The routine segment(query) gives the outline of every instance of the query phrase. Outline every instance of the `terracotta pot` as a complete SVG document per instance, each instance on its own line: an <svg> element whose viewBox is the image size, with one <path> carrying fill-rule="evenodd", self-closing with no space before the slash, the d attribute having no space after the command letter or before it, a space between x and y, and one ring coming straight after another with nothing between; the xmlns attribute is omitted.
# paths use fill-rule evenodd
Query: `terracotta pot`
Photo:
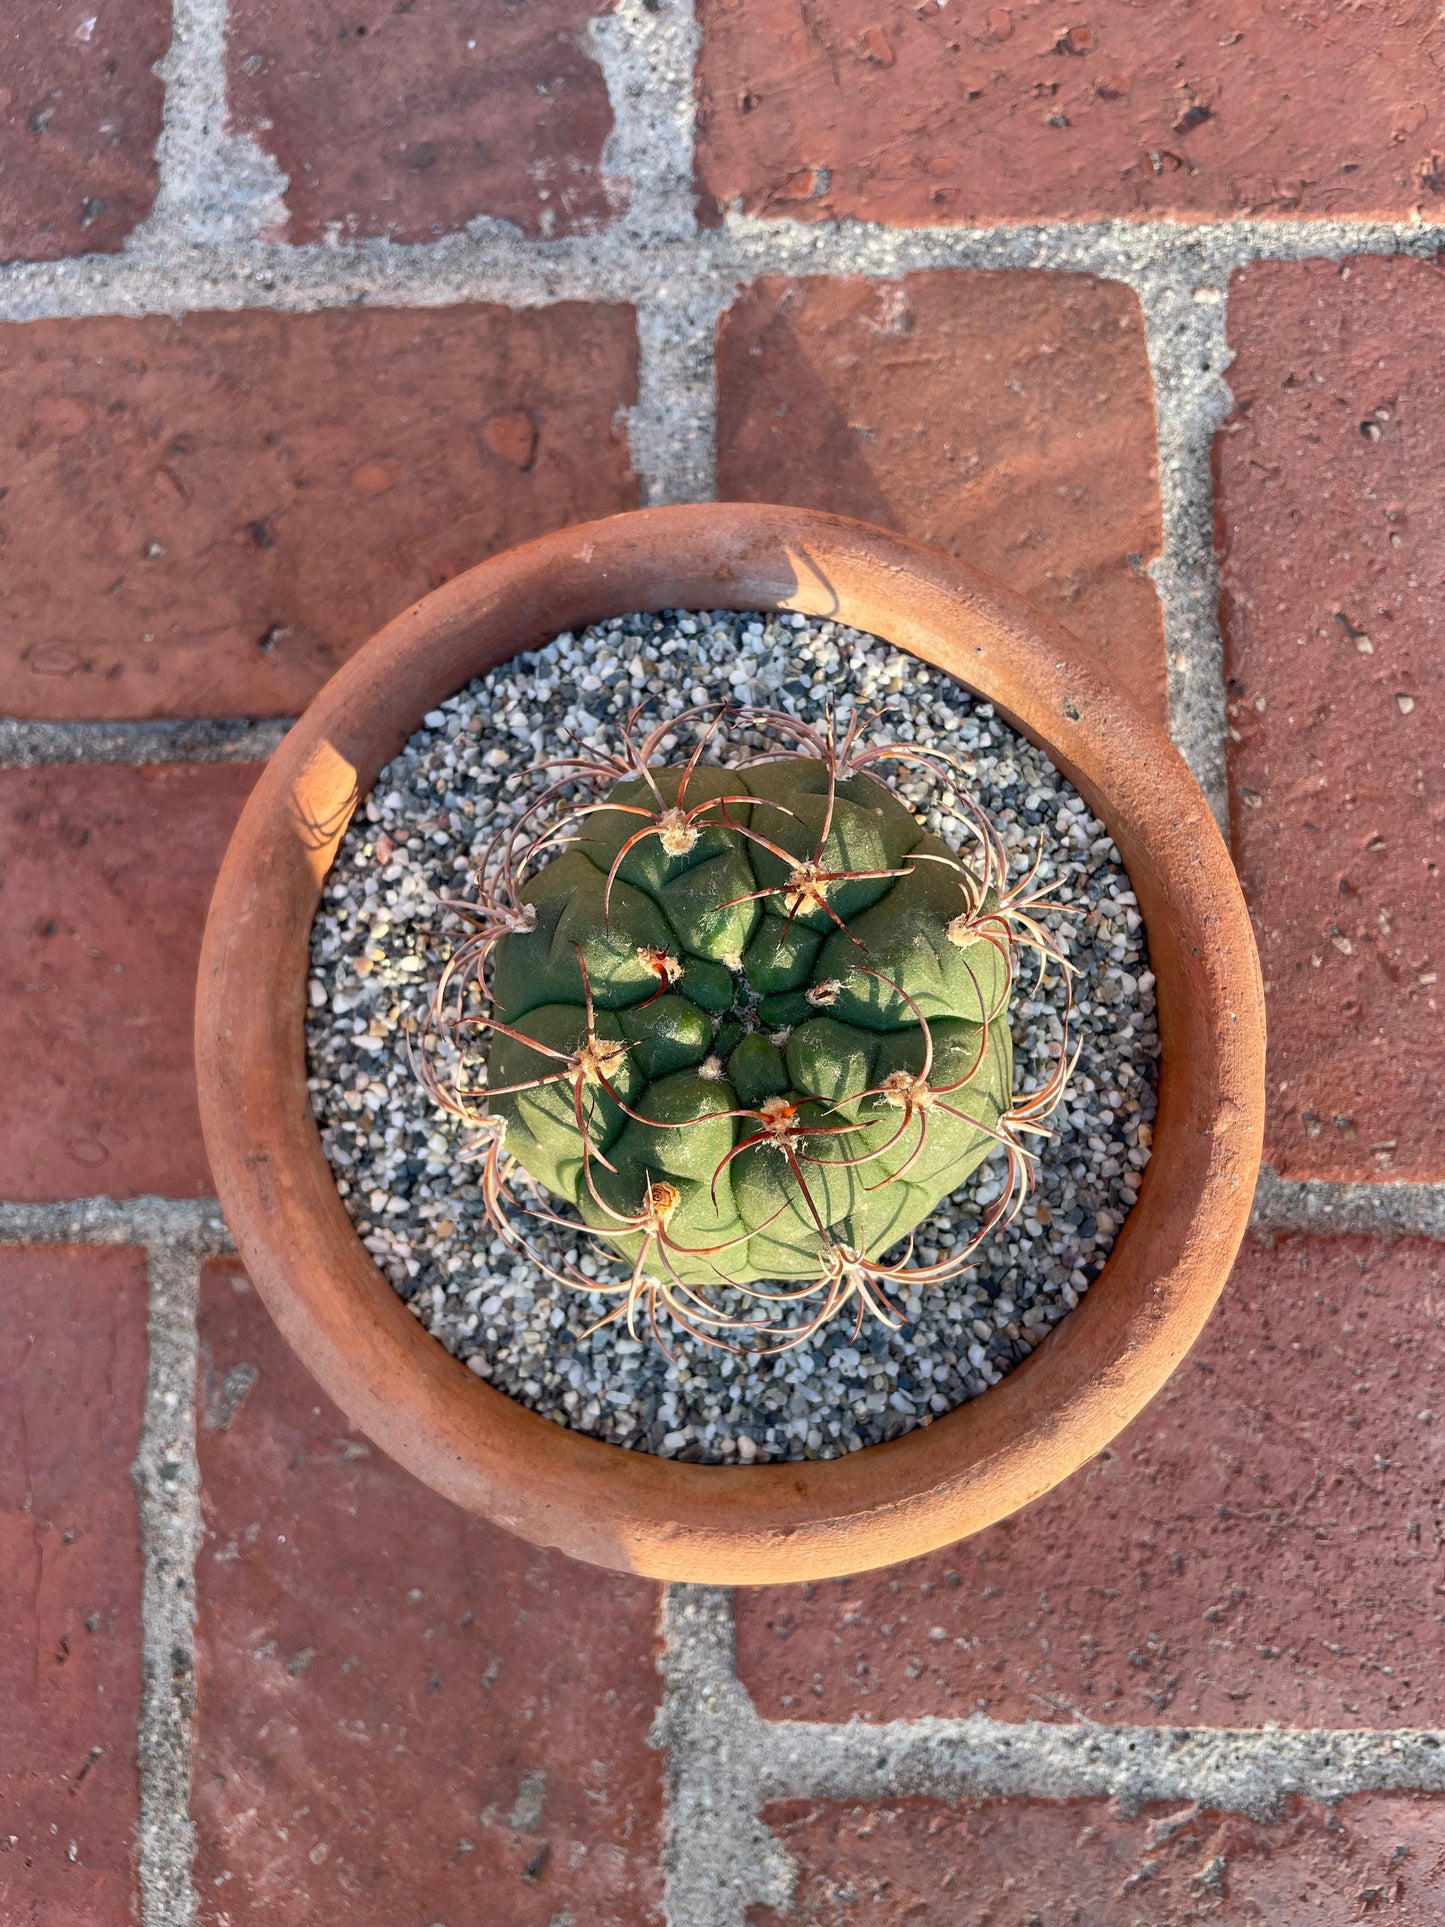
<svg viewBox="0 0 1445 1927"><path fill-rule="evenodd" d="M1087 649L1059 626L958 562L902 537L838 518L777 507L724 505L648 510L562 531L487 561L428 596L380 632L323 690L268 765L233 836L211 906L200 976L197 1034L202 1117L220 1199L250 1275L290 1344L353 1422L428 1485L525 1538L602 1565L676 1581L746 1583L817 1579L896 1562L961 1539L1031 1501L1097 1453L1157 1392L1192 1344L1224 1283L1247 1223L1263 1136L1263 994L1249 921L1229 858L1203 797L1170 743ZM559 633L617 614L670 608L792 610L839 619L935 663L986 696L1072 779L1114 836L1140 901L1156 980L1163 1064L1153 1151L1139 1200L1089 1294L1031 1357L987 1394L899 1440L828 1462L736 1467L686 1465L598 1442L535 1415L469 1374L411 1315L361 1245L334 1187L307 1096L304 1038L309 931L324 876L358 801L428 711L479 673Z"/></svg>

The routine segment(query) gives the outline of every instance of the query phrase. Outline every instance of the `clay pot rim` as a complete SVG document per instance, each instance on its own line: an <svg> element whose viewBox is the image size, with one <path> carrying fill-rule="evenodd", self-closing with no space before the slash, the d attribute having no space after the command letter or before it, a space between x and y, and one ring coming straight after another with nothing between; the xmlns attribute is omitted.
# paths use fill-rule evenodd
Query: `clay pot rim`
<svg viewBox="0 0 1445 1927"><path fill-rule="evenodd" d="M221 1203L250 1276L289 1342L350 1420L430 1486L535 1543L620 1570L697 1583L762 1583L842 1575L914 1556L965 1537L1038 1496L1098 1452L1154 1395L1192 1344L1223 1285L1246 1227L1263 1138L1264 1002L1250 924L1229 857L1203 797L1172 745L1084 644L966 565L906 538L829 515L762 505L705 505L640 511L552 533L484 562L420 601L375 636L321 691L263 771L230 844L213 897L199 978L196 1037L203 1126ZM904 1438L830 1461L727 1467L689 1465L606 1444L537 1416L472 1376L410 1313L365 1252L337 1194L309 1105L304 1048L308 937L323 878L356 804L428 710L487 668L585 622L666 608L799 609L875 633L965 680L1065 770L1109 828L1126 863L1148 933L1163 1047L1159 1112L1146 1182L1103 1271L1074 1313L996 1388Z"/></svg>

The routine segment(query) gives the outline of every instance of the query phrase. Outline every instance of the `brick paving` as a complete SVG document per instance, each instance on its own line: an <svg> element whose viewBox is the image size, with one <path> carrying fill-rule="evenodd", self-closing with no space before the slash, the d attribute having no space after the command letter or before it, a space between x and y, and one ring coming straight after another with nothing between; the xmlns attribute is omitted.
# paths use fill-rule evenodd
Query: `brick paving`
<svg viewBox="0 0 1445 1927"><path fill-rule="evenodd" d="M254 768L78 767L0 771L0 893L12 909L0 969L0 1040L14 1127L0 1141L0 1195L13 1200L50 1201L96 1194L198 1196L211 1189L195 1101L191 1035L192 992L206 909L225 846L256 775Z"/></svg>
<svg viewBox="0 0 1445 1927"><path fill-rule="evenodd" d="M1005 581L1068 623L1164 715L1165 663L1159 601L1147 572L1161 542L1151 380L1138 304L1127 289L1086 276L1027 273L965 274L934 272L881 283L862 277L758 281L726 312L719 336L718 492L721 499L780 501L845 513L928 541Z"/></svg>
<svg viewBox="0 0 1445 1927"><path fill-rule="evenodd" d="M613 118L602 73L587 47L590 0L538 0L479 9L460 0L360 10L323 0L237 0L231 11L228 76L236 126L250 134L285 172L286 240L297 242L376 235L411 243L462 229L480 216L513 222L530 236L558 236L595 229L616 211L600 163Z"/></svg>
<svg viewBox="0 0 1445 1927"><path fill-rule="evenodd" d="M751 1589L739 1595L739 1672L762 1712L777 1719L879 1720L936 1714L1132 1724L1445 1727L1445 1695L1436 1665L1445 1617L1439 1482L1445 1458L1445 1356L1441 1320L1445 1252L1434 1242L1291 1238L1247 1245L1220 1308L1164 1393L1087 1469L1016 1516L945 1552L879 1573L802 1588Z"/></svg>
<svg viewBox="0 0 1445 1927"><path fill-rule="evenodd" d="M8 636L0 662L0 704L22 716L284 715L296 712L355 648L395 613L475 560L560 524L637 506L636 486L616 417L635 399L634 328L624 307L560 305L518 314L488 304L433 312L377 311L42 321L0 331L0 436L17 451L9 467Z"/></svg>
<svg viewBox="0 0 1445 1927"><path fill-rule="evenodd" d="M0 686L0 1038L9 1075L0 1157L0 1459L11 1610L0 1700L0 1913L29 1927L465 1920L495 1913L524 1927L708 1927L942 1918L998 1926L1438 1918L1445 1895L1442 1451L1441 830L1438 414L1442 128L1427 86L1440 24L1400 8L1212 18L1169 1L1056 19L1032 5L894 10L677 0L364 8L193 0L121 10L0 7L10 111L0 148ZM1156 706L1229 824L1270 987L1270 1166L1257 1231L1198 1349L1136 1425L1070 1483L973 1541L890 1573L728 1597L574 1569L446 1508L353 1434L293 1361L220 1244L195 1117L188 1010L205 902L227 835L275 730L377 625L456 570L536 531L652 501L716 497L804 502L889 523L967 556L1059 613Z"/></svg>
<svg viewBox="0 0 1445 1927"><path fill-rule="evenodd" d="M153 68L166 52L171 27L166 0L132 0L88 13L82 8L8 0L0 9L0 68L4 72L5 112L0 118L0 260L41 260L118 250L151 208L158 180L155 149L161 126L163 87Z"/></svg>
<svg viewBox="0 0 1445 1927"><path fill-rule="evenodd" d="M1445 282L1434 264L1370 261L1257 266L1238 275L1229 304L1236 410L1219 442L1235 846L1255 916L1265 977L1272 991L1269 1158L1287 1176L1437 1178L1445 1177L1445 1083L1440 1074L1440 1039L1445 1021L1445 763L1440 756L1440 719L1445 702L1445 632L1439 608L1444 457L1434 427L1441 363L1413 346L1445 325Z"/></svg>
<svg viewBox="0 0 1445 1927"><path fill-rule="evenodd" d="M963 1801L949 1807L922 1800L855 1805L790 1803L766 1809L766 1818L799 1866L798 1893L785 1913L762 1907L751 1912L752 1927L780 1927L784 1920L801 1920L813 1927L844 1927L862 1918L881 1927L944 1917L962 1927L1076 1927L1178 1927L1199 1921L1239 1927L1246 1923L1383 1918L1400 1927L1431 1927L1445 1906L1445 1858L1441 1851L1442 1805L1369 1795L1332 1807L1294 1800L1270 1823L1201 1809L1195 1803L1150 1806L1124 1817L1110 1801Z"/></svg>
<svg viewBox="0 0 1445 1927"><path fill-rule="evenodd" d="M560 1915L616 1927L660 1921L661 1759L646 1743L658 1699L656 1588L537 1552L425 1491L348 1427L285 1346L236 1265L215 1264L203 1276L200 1309L199 1438L204 1540L198 1561L199 1639L195 1791L201 1919L221 1927L250 1920L259 1908L287 1927L342 1913L362 1927L404 1920L476 1920L492 1909L518 1927L546 1927Z"/></svg>
<svg viewBox="0 0 1445 1927"><path fill-rule="evenodd" d="M138 1443L145 1370L145 1258L135 1250L84 1251L61 1248L0 1251L0 1576L6 1631L0 1665L0 1918L18 1923L74 1922L76 1927L113 1927L139 1918L133 1833L138 1805L136 1742L139 1712L141 1547L129 1465Z"/></svg>
<svg viewBox="0 0 1445 1927"><path fill-rule="evenodd" d="M1194 9L1177 0L1143 10L1122 0L1066 16L1030 0L966 11L925 6L881 10L869 0L825 0L802 11L783 0L702 0L700 183L718 205L789 219L853 218L913 223L1080 220L1147 215L1404 215L1441 193L1440 116L1418 76L1442 30L1400 6L1381 18L1328 3L1309 16L1274 8L1236 17Z"/></svg>

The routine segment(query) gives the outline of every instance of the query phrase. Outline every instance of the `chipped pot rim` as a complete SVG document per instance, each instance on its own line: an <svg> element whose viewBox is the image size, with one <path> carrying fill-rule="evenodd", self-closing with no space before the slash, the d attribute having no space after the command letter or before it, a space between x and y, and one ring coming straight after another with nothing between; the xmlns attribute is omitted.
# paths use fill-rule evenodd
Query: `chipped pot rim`
<svg viewBox="0 0 1445 1927"><path fill-rule="evenodd" d="M618 1570L691 1583L770 1583L842 1575L900 1561L957 1541L1027 1504L1091 1458L1151 1400L1196 1339L1226 1279L1247 1224L1263 1139L1264 999L1250 922L1228 853L1205 799L1173 746L1094 654L1055 621L962 563L907 538L838 517L776 506L723 504L644 510L558 531L488 560L428 595L379 632L323 688L263 771L231 840L211 902L198 983L196 1038L202 1120L220 1202L251 1278L287 1340L352 1423L428 1485L528 1540ZM1115 840L1140 905L1156 984L1162 1055L1155 1137L1139 1200L1081 1305L996 1387L903 1437L835 1459L738 1466L695 1465L632 1451L556 1425L479 1380L418 1322L364 1249L336 1190L309 1101L304 1029L309 932L327 870L357 805L429 711L481 673L564 632L620 615L669 609L795 611L869 632L941 668L991 702L1075 784Z"/></svg>

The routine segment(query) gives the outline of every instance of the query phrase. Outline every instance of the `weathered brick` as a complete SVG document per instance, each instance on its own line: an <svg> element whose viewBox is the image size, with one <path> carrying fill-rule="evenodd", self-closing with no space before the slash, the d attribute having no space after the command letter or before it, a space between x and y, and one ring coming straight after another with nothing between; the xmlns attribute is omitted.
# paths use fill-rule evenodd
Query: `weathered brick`
<svg viewBox="0 0 1445 1927"><path fill-rule="evenodd" d="M621 413L636 399L635 336L630 309L567 303L523 313L483 305L433 311L366 310L49 321L0 328L0 445L11 448L0 527L6 539L5 640L0 655L0 712L55 717L293 713L373 630L422 594L494 551L563 524L637 505Z"/></svg>
<svg viewBox="0 0 1445 1927"><path fill-rule="evenodd" d="M1438 1664L1445 1600L1439 1491L1445 1456L1445 1353L1441 1341L1445 1252L1435 1243L1284 1239L1273 1249L1251 1242L1198 1347L1147 1411L1086 1469L1014 1517L944 1552L892 1570L816 1586L740 1594L741 1675L768 1714L835 1720L985 1713L1004 1720L1086 1718L1108 1723L1402 1727L1445 1725L1445 1684Z"/></svg>
<svg viewBox="0 0 1445 1927"><path fill-rule="evenodd" d="M1426 345L1445 328L1445 278L1433 263L1361 260L1257 266L1235 277L1228 312L1237 410L1218 442L1235 849L1257 928L1270 1012L1268 1160L1291 1176L1445 1178L1445 824L1441 729L1445 706L1445 626L1440 601L1445 515L1445 451L1437 428L1445 377Z"/></svg>
<svg viewBox="0 0 1445 1927"><path fill-rule="evenodd" d="M238 1269L216 1264L203 1280L200 1449L206 1529L198 1567L200 1711L194 1789L202 1920L209 1927L236 1927L262 1917L284 1927L343 1917L355 1927L492 1919L523 1927L573 1920L594 1927L643 1927L660 1922L661 1762L646 1742L660 1687L655 1665L657 1588L539 1553L437 1498L351 1431L286 1348Z"/></svg>
<svg viewBox="0 0 1445 1927"><path fill-rule="evenodd" d="M287 175L288 238L297 242L363 234L417 242L462 229L478 215L505 219L534 237L595 230L614 212L600 163L613 120L602 73L587 45L587 22L608 0L490 0L483 6L452 0L360 10L333 0L233 0L229 38L231 107L235 126L253 135Z"/></svg>
<svg viewBox="0 0 1445 1927"><path fill-rule="evenodd" d="M1102 651L1133 689L1163 718L1165 665L1159 603L1146 569L1161 540L1152 387L1137 299L1121 285L1069 274L936 272L883 283L860 277L760 280L723 317L719 341L719 494L725 499L778 501L843 513L904 531L956 554L1029 596Z"/></svg>
<svg viewBox="0 0 1445 1927"><path fill-rule="evenodd" d="M127 0L125 5L98 6L93 13L55 0L0 0L0 101L0 260L38 260L117 250L152 206L157 180L154 151L161 124L162 85L153 68L165 52L171 32L168 0Z"/></svg>
<svg viewBox="0 0 1445 1927"><path fill-rule="evenodd" d="M0 1249L0 1585L5 1632L0 1644L0 1919L19 1927L120 1927L138 1917L134 1833L138 1810L136 1746L140 1685L141 1534L129 1469L137 1447L146 1369L144 1256L132 1250Z"/></svg>
<svg viewBox="0 0 1445 1927"><path fill-rule="evenodd" d="M209 895L227 840L256 772L252 767L71 767L0 771L0 1057L4 1061L7 1128L0 1138L0 1198L46 1200L94 1194L204 1195L211 1189L195 1101L191 1035L194 978Z"/></svg>
<svg viewBox="0 0 1445 1927"><path fill-rule="evenodd" d="M799 1865L794 1904L786 1914L756 1907L748 1917L755 1927L796 1920L813 1927L888 1927L944 1919L969 1927L1184 1927L1184 1923L1213 1922L1222 1927L1297 1927L1380 1917L1399 1927L1434 1927L1445 1904L1445 1860L1440 1851L1443 1803L1424 1796L1352 1797L1333 1809L1295 1799L1271 1823L1185 1805L1154 1805L1124 1817L1107 1801L969 1800L954 1806L918 1799L860 1805L789 1803L768 1808L764 1816Z"/></svg>
<svg viewBox="0 0 1445 1927"><path fill-rule="evenodd" d="M1367 14L1340 0L1326 0L1307 15L1276 6L1233 15L1167 0L1146 9L1118 0L1073 17L1032 0L996 6L879 8L870 0L821 0L804 10L783 0L702 0L700 188L717 205L807 221L843 217L895 223L976 223L1169 215L1335 216L1436 210L1445 185L1440 108L1420 77L1440 55L1441 25L1401 2Z"/></svg>

